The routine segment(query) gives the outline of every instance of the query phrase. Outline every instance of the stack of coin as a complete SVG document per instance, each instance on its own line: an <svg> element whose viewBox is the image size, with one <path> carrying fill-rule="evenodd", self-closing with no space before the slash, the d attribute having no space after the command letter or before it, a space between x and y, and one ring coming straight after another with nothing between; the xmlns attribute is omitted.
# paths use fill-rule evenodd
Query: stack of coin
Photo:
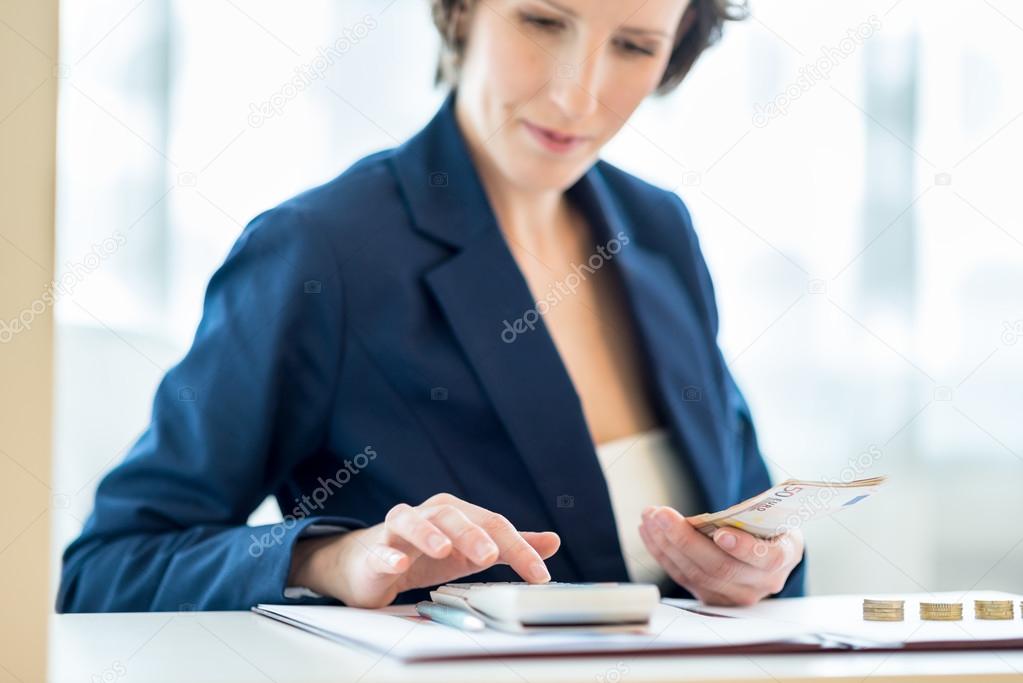
<svg viewBox="0 0 1023 683"><path fill-rule="evenodd" d="M904 621L904 600L885 600L863 599L863 616L864 620L875 621Z"/></svg>
<svg viewBox="0 0 1023 683"><path fill-rule="evenodd" d="M977 619L988 620L1010 620L1014 619L1014 612L1012 600L975 600L975 615Z"/></svg>
<svg viewBox="0 0 1023 683"><path fill-rule="evenodd" d="M953 603L936 603L920 602L920 618L924 620L947 621L958 621L962 620L963 612L961 602Z"/></svg>

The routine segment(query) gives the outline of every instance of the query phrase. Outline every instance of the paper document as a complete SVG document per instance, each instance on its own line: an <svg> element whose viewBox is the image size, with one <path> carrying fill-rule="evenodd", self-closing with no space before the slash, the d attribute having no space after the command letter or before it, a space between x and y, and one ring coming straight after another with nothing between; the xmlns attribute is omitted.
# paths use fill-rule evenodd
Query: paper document
<svg viewBox="0 0 1023 683"><path fill-rule="evenodd" d="M764 645L786 640L793 649L816 649L820 643L807 626L782 624L755 619L735 619L701 615L662 603L657 606L646 633L621 634L557 632L553 633L510 634L497 631L465 631L420 617L412 605L393 606L379 610L327 606L259 605L253 611L333 640L363 647L406 661L521 655L663 652L668 651L727 651L731 648Z"/></svg>
<svg viewBox="0 0 1023 683"><path fill-rule="evenodd" d="M820 633L829 633L851 641L869 641L879 645L885 643L901 643L904 649L979 649L1001 647L1023 647L1023 621L1017 608L1014 619L1003 621L980 620L974 617L974 600L1011 600L1018 607L1023 596L1009 593L980 590L976 591L906 594L835 595L815 597L765 600L751 607L737 608L705 606L694 600L664 599L666 603L686 607L696 607L706 612L741 618L754 618L792 626L804 626ZM904 621L882 622L864 620L862 602L865 597L873 599L893 599L906 601ZM920 618L918 604L922 602L963 603L963 617L961 621L927 621Z"/></svg>

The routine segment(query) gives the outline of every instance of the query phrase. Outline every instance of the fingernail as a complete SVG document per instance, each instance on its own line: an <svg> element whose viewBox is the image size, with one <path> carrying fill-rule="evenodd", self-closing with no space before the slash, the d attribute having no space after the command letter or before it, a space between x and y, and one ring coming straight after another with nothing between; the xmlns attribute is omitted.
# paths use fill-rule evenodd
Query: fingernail
<svg viewBox="0 0 1023 683"><path fill-rule="evenodd" d="M491 556L497 549L493 542L487 541L480 541L475 548L477 560L483 560L486 558Z"/></svg>
<svg viewBox="0 0 1023 683"><path fill-rule="evenodd" d="M530 572L534 580L544 582L549 581L551 577L543 562L541 561L536 561L531 565Z"/></svg>
<svg viewBox="0 0 1023 683"><path fill-rule="evenodd" d="M447 542L446 538L438 534L431 534L428 539L428 544L431 549L435 551L440 551L446 546Z"/></svg>
<svg viewBox="0 0 1023 683"><path fill-rule="evenodd" d="M734 548L736 544L736 537L732 534L727 532L723 532L718 534L715 538L716 543L722 548L728 550Z"/></svg>
<svg viewBox="0 0 1023 683"><path fill-rule="evenodd" d="M655 507L651 506L646 506L648 507L644 508L641 515L644 520L649 518Z"/></svg>
<svg viewBox="0 0 1023 683"><path fill-rule="evenodd" d="M394 552L389 552L386 557L386 561L389 565L393 567L398 565L401 560L402 556L400 553Z"/></svg>
<svg viewBox="0 0 1023 683"><path fill-rule="evenodd" d="M671 522L668 517L668 513L665 512L654 516L654 520L657 525L660 529L665 530L669 528Z"/></svg>

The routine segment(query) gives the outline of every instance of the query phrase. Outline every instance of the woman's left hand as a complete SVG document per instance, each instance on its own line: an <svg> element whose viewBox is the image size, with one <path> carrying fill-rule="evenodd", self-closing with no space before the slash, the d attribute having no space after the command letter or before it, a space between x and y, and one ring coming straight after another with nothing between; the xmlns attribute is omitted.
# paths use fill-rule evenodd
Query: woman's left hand
<svg viewBox="0 0 1023 683"><path fill-rule="evenodd" d="M682 515L668 506L646 508L639 530L647 549L671 578L703 602L714 605L750 605L781 590L792 570L802 558L804 542L801 530L794 529L768 542L736 528L718 529L711 539L701 533Z"/></svg>

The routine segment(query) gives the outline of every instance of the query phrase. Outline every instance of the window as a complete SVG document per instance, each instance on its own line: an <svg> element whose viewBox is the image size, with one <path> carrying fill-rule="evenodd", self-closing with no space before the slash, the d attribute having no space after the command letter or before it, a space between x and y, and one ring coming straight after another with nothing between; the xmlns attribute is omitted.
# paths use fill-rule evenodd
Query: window
<svg viewBox="0 0 1023 683"><path fill-rule="evenodd" d="M812 528L811 588L816 591L870 589L935 590L1003 577L1002 589L1023 589L1007 569L1011 544L976 525L966 510L988 519L1023 513L1015 493L1023 447L1017 423L1023 400L1023 225L1018 208L1023 106L1016 65L1023 63L1023 10L1006 0L960 3L893 0L852 3L757 0L752 20L727 27L724 42L702 58L679 92L644 104L607 149L604 158L682 195L693 215L717 288L723 351L754 410L763 449L776 477L830 477L874 446L882 455L865 476L886 472L893 477L887 496L847 520ZM194 2L175 0L66 0L63 4L57 273L71 278L59 302L57 487L67 504L54 535L55 553L78 531L101 473L120 459L145 425L155 384L187 347L199 317L206 282L250 218L305 188L324 182L369 152L399 144L429 119L444 95L431 87L438 41L425 0L306 2L300 9L267 0ZM869 571L854 570L841 559L851 549L867 559Z"/></svg>

